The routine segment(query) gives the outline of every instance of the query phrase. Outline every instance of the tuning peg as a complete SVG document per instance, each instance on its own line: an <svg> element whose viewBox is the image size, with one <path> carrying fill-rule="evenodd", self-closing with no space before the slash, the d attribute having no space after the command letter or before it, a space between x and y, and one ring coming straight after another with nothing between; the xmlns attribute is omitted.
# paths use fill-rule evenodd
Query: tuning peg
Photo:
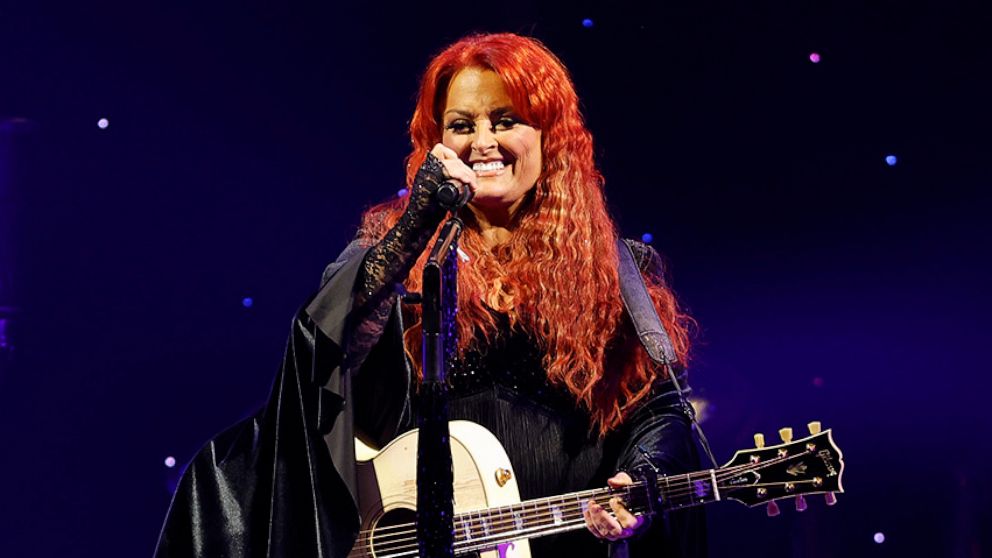
<svg viewBox="0 0 992 558"><path fill-rule="evenodd" d="M763 433L755 433L754 438L756 448L761 448L765 447L765 439Z"/></svg>
<svg viewBox="0 0 992 558"><path fill-rule="evenodd" d="M796 510L799 512L804 512L807 508L807 504L804 496L800 494L796 496L795 503Z"/></svg>
<svg viewBox="0 0 992 558"><path fill-rule="evenodd" d="M829 492L824 495L824 496L826 503L828 506L832 506L836 504L837 500L835 495L833 492Z"/></svg>
<svg viewBox="0 0 992 558"><path fill-rule="evenodd" d="M779 434L782 440L785 444L791 443L793 436L793 432L792 428L787 427L779 430Z"/></svg>
<svg viewBox="0 0 992 558"><path fill-rule="evenodd" d="M780 510L775 500L768 503L766 512L768 517L774 517L780 515Z"/></svg>
<svg viewBox="0 0 992 558"><path fill-rule="evenodd" d="M811 435L816 435L820 433L822 429L821 422L819 421L813 421L809 422L807 426Z"/></svg>

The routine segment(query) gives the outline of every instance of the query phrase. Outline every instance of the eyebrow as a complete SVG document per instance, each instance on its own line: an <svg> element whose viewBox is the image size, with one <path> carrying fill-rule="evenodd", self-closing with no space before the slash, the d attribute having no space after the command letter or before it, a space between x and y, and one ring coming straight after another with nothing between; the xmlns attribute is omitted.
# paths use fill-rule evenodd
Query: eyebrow
<svg viewBox="0 0 992 558"><path fill-rule="evenodd" d="M505 114L513 112L513 108L509 106L503 106L492 110L490 114L496 116L501 116ZM443 114L446 116L450 113L452 113L466 117L470 118L476 115L472 113L464 110L456 109L450 109Z"/></svg>

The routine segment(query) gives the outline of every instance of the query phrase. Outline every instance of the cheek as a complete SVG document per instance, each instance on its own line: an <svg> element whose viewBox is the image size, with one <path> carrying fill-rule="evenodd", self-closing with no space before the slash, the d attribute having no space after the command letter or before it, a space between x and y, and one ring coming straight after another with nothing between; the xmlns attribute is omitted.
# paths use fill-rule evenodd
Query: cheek
<svg viewBox="0 0 992 558"><path fill-rule="evenodd" d="M540 168L542 159L540 136L537 134L529 134L519 138L514 147L515 152L518 157L526 161L528 167L535 167Z"/></svg>

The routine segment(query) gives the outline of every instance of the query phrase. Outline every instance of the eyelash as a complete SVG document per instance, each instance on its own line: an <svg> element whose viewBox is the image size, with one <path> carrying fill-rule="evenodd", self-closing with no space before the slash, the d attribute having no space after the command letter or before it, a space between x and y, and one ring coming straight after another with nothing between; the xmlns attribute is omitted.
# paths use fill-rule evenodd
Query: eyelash
<svg viewBox="0 0 992 558"><path fill-rule="evenodd" d="M459 119L448 124L445 128L457 134L470 133L474 132L474 123L463 119ZM495 123L493 127L493 132L510 130L521 122L516 119L511 117L500 117Z"/></svg>

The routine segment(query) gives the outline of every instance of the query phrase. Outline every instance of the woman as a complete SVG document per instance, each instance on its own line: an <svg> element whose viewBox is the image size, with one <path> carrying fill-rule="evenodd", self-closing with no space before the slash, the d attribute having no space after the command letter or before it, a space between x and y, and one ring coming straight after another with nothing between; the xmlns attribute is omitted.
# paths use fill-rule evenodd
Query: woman
<svg viewBox="0 0 992 558"><path fill-rule="evenodd" d="M416 423L416 395L420 339L419 308L399 305L397 284L417 291L426 248L446 214L434 198L439 183L451 181L470 187L475 197L460 213L466 225L460 246L468 258L459 268L458 354L449 373L451 419L468 419L488 427L507 448L523 499L631 482L630 473L650 463L668 474L699 468L690 430L663 371L652 365L634 333L620 298L616 233L607 212L588 130L584 127L575 90L562 63L537 40L509 34L470 36L448 47L431 62L423 78L411 126L413 151L408 158L409 195L368 210L357 239L325 273L323 287L298 316L272 398L259 416L214 440L186 472L160 540L159 555L243 555L264 549L277 556L345 556L356 531L353 435L379 446ZM531 541L533 555L605 556L611 545L589 546L592 537L606 541L632 540L632 555L698 555L704 553L702 522L694 511L648 525L614 500L607 510L590 501L584 517L588 531ZM634 245L651 295L683 363L688 349L687 321L661 277L659 258L648 246Z"/></svg>

